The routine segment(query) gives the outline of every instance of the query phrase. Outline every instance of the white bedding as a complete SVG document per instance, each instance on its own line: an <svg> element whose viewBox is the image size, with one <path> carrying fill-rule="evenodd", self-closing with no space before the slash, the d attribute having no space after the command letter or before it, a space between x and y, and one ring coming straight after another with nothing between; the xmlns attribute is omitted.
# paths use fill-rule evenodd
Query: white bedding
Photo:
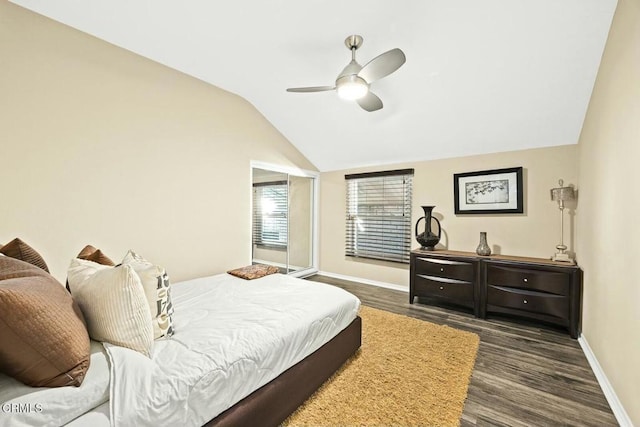
<svg viewBox="0 0 640 427"><path fill-rule="evenodd" d="M171 339L156 341L153 355L151 359L129 349L106 345L111 364L110 417L112 426L150 426L165 425L200 426L265 384L313 352L340 332L357 316L360 302L355 296L339 288L277 274L249 281L224 274L173 284L172 288L175 334ZM95 425L98 418L104 421L104 413L90 420L91 412L77 420L78 425Z"/></svg>
<svg viewBox="0 0 640 427"><path fill-rule="evenodd" d="M93 409L106 402L109 397L109 367L105 351L101 343L91 341L90 367L80 387L60 387L52 388L40 387L36 388L27 386L8 376L0 374L0 427L11 427L44 426L50 427L63 425L84 413Z"/></svg>

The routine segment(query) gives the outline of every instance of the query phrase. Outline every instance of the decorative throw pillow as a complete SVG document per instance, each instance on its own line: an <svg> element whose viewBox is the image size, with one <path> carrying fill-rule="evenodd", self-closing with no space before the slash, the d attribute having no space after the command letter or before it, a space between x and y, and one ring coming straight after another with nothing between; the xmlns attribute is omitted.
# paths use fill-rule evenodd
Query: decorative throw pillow
<svg viewBox="0 0 640 427"><path fill-rule="evenodd" d="M90 261L76 258L72 260L68 272L68 278L73 297L78 303L85 317L89 334L92 339L132 349L150 357L153 344L153 329L150 319L151 315L140 279L131 266L125 265L114 267L106 266Z"/></svg>
<svg viewBox="0 0 640 427"><path fill-rule="evenodd" d="M248 266L228 271L226 273L248 280L256 279L271 274L278 273L279 269L277 267L260 264L256 264Z"/></svg>
<svg viewBox="0 0 640 427"><path fill-rule="evenodd" d="M77 258L92 261L102 265L110 266L114 266L115 264L112 260L102 253L102 251L96 248L91 245L86 245L80 252L76 257ZM67 278L66 285L66 289L71 292L68 279Z"/></svg>
<svg viewBox="0 0 640 427"><path fill-rule="evenodd" d="M103 253L101 250L96 248L91 245L86 245L82 250L77 256L77 258L83 259L95 262L102 265L111 266L115 266L115 263L109 258L105 255Z"/></svg>
<svg viewBox="0 0 640 427"><path fill-rule="evenodd" d="M0 252L7 256L27 262L49 272L48 267L41 255L34 249L19 238L15 238L15 239L3 246L0 246Z"/></svg>
<svg viewBox="0 0 640 427"><path fill-rule="evenodd" d="M174 334L173 323L173 307L171 299L171 290L169 278L164 268L153 264L131 250L129 250L122 262L123 265L131 265L140 278L150 310L154 332L154 338L170 337Z"/></svg>
<svg viewBox="0 0 640 427"><path fill-rule="evenodd" d="M90 343L83 316L78 306L57 280L40 268L10 257L0 257L0 371L30 386L43 387L80 386L89 367L90 359Z"/></svg>

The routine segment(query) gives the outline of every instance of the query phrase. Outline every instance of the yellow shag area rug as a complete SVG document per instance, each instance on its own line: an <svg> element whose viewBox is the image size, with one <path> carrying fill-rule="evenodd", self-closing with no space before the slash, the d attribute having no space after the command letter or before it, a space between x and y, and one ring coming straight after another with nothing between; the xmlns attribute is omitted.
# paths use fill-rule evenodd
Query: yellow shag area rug
<svg viewBox="0 0 640 427"><path fill-rule="evenodd" d="M468 387L479 345L479 337L475 334L440 325L363 306L360 312L363 323L362 347L358 353L353 357L291 416L284 422L284 426L459 426Z"/></svg>

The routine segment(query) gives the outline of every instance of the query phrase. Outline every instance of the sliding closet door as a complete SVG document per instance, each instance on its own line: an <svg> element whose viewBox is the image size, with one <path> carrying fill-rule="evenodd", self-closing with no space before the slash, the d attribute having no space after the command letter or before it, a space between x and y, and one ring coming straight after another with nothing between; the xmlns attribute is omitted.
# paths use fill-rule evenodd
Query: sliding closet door
<svg viewBox="0 0 640 427"><path fill-rule="evenodd" d="M252 167L252 262L277 266L282 273L293 274L300 272L304 275L313 272L314 264L314 221L315 177L295 175L263 168Z"/></svg>
<svg viewBox="0 0 640 427"><path fill-rule="evenodd" d="M313 234L313 186L314 182L313 178L299 176L289 175L289 219L288 272L294 272L307 269L313 266L312 250Z"/></svg>

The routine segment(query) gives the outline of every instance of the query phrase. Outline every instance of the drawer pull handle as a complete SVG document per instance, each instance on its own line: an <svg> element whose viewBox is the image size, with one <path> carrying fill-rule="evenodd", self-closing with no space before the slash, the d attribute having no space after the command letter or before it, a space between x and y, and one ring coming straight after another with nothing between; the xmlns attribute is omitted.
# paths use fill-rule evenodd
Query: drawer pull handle
<svg viewBox="0 0 640 427"><path fill-rule="evenodd" d="M445 289L441 286L438 288L441 290Z"/></svg>
<svg viewBox="0 0 640 427"><path fill-rule="evenodd" d="M443 272L444 272L444 268L440 268L440 271Z"/></svg>
<svg viewBox="0 0 640 427"><path fill-rule="evenodd" d="M525 305L526 304L529 302L526 300L523 301Z"/></svg>
<svg viewBox="0 0 640 427"><path fill-rule="evenodd" d="M526 278L523 279L524 282L528 282L528 279Z"/></svg>

